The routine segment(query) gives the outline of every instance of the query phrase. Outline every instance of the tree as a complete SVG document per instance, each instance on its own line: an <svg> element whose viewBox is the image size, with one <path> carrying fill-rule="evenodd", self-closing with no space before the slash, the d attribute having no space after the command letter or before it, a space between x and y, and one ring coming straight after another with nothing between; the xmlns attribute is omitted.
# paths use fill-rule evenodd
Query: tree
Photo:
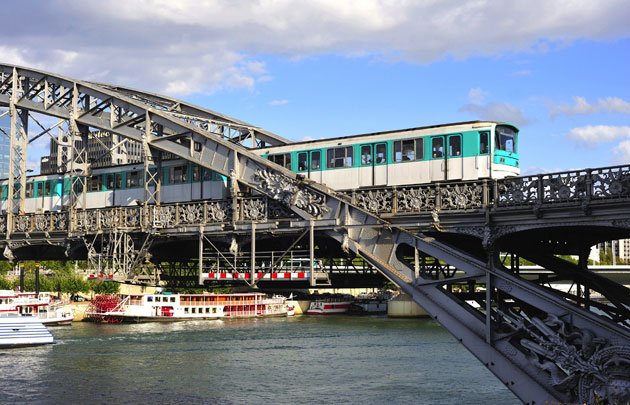
<svg viewBox="0 0 630 405"><path fill-rule="evenodd" d="M94 291L95 294L117 294L120 289L120 284L115 282L109 281L93 280L88 282L90 289Z"/></svg>

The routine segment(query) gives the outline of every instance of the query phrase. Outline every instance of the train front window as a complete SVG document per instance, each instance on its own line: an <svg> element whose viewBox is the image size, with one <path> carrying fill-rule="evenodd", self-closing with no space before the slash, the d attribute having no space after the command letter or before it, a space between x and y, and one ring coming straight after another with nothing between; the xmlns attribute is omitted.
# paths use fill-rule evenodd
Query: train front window
<svg viewBox="0 0 630 405"><path fill-rule="evenodd" d="M496 130L495 141L495 148L498 150L502 150L508 152L517 153L516 143L517 137L517 132L513 129L509 127L503 126L497 126L495 132Z"/></svg>

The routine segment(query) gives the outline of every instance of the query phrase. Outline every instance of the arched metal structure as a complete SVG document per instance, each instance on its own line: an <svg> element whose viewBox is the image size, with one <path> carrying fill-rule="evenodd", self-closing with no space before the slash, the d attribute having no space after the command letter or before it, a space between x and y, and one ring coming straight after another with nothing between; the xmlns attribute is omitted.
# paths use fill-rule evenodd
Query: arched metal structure
<svg viewBox="0 0 630 405"><path fill-rule="evenodd" d="M627 166L528 178L428 186L398 190L383 190L358 199L362 192L348 196L307 180L252 153L242 142L247 137L251 145L285 143L283 138L207 110L161 96L109 85L86 82L23 67L0 65L0 106L8 107L11 114L11 162L8 209L2 220L6 255L23 246L48 243L52 232L70 248L71 242L107 230L144 236L145 243L157 231L182 235L233 234L243 232L277 229L279 225L257 214L252 204L280 203L292 212L289 229L311 229L338 241L342 248L358 254L404 290L435 319L446 328L525 403L594 402L600 398L624 403L630 400L630 346L628 290L589 273L582 259L578 267L556 262L555 254L562 251L578 252L609 235L630 235L630 171ZM66 212L35 216L20 216L26 181L25 163L30 112L66 119L72 136L85 137L89 129L99 129L141 142L146 153L144 205L89 212L79 205L80 191L71 201ZM225 203L208 201L189 207L184 221L179 213L185 208L161 206L159 196L159 179L152 178L148 162L161 153L170 153L231 178L232 200ZM601 314L591 310L590 301L565 297L524 279L499 261L500 251L514 251L556 267L559 272L578 274L588 287L610 295L611 303ZM416 251L458 269L455 273L420 272L412 259ZM453 293L453 285L470 285L468 298ZM584 235L562 235L562 229L596 230ZM232 215L226 226L222 204L229 204ZM130 243L127 237L112 239L121 246ZM83 169L80 158L70 170ZM375 205L365 202L376 197Z"/></svg>

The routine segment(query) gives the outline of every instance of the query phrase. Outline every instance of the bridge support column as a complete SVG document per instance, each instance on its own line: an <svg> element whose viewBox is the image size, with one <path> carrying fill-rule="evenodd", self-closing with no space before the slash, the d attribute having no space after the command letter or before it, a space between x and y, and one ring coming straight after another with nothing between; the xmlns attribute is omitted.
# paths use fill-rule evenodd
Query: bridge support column
<svg viewBox="0 0 630 405"><path fill-rule="evenodd" d="M492 274L495 270L495 252L494 248L488 249L488 264L489 270L486 274L486 285L485 308L485 339L487 344L492 345L493 340L492 317L492 299L494 286L494 282Z"/></svg>
<svg viewBox="0 0 630 405"><path fill-rule="evenodd" d="M253 287L257 287L256 278L255 276L256 274L256 223L252 221L251 226L251 247L250 270L250 285Z"/></svg>

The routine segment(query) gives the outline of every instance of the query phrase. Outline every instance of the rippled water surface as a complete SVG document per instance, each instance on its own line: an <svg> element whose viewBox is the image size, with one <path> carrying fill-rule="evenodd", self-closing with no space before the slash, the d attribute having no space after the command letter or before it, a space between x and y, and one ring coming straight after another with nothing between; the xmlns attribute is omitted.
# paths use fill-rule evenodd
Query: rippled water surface
<svg viewBox="0 0 630 405"><path fill-rule="evenodd" d="M51 328L56 344L40 347L0 350L0 403L119 404L165 403L170 404L311 404L390 404L407 403L434 404L518 404L518 400L462 346L432 320L390 319L383 317L303 317L285 318L122 325L101 325L77 323L70 327Z"/></svg>

